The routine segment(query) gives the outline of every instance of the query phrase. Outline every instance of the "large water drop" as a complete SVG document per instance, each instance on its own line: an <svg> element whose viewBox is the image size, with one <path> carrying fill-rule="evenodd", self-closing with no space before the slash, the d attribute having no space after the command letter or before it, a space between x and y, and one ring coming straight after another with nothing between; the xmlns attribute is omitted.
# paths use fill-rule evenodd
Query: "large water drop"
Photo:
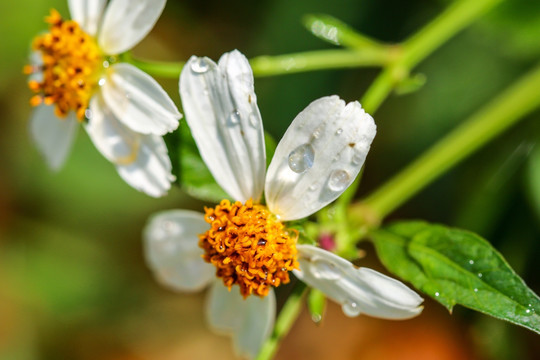
<svg viewBox="0 0 540 360"><path fill-rule="evenodd" d="M313 166L315 154L312 146L308 143L301 145L295 149L289 154L288 161L289 166L291 170L297 173L302 173L309 169Z"/></svg>
<svg viewBox="0 0 540 360"><path fill-rule="evenodd" d="M350 174L347 171L343 170L334 170L331 174L329 179L328 182L328 186L330 190L335 191L341 191L343 190L349 185L351 178Z"/></svg>
<svg viewBox="0 0 540 360"><path fill-rule="evenodd" d="M361 312L360 308L358 305L358 303L353 300L346 300L342 305L342 309L345 315L350 317L354 317L359 315Z"/></svg>
<svg viewBox="0 0 540 360"><path fill-rule="evenodd" d="M208 71L209 69L209 65L206 59L202 58L198 58L192 62L191 65L191 69L194 73L198 74L202 74Z"/></svg>

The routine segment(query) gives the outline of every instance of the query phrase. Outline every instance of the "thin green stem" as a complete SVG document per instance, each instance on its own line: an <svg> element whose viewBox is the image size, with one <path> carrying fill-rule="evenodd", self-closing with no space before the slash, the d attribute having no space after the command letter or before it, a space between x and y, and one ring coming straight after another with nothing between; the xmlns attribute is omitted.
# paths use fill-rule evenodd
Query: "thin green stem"
<svg viewBox="0 0 540 360"><path fill-rule="evenodd" d="M383 71L368 90L362 99L361 102L366 110L371 113L375 112L392 91L396 84L405 79L413 68L424 59L453 36L469 25L482 15L503 0L460 0L453 3L441 14L403 43L402 56L397 58L395 62L385 69Z"/></svg>
<svg viewBox="0 0 540 360"><path fill-rule="evenodd" d="M419 158L379 188L361 203L352 205L349 209L349 213L352 218L364 216L365 209L370 209L380 220L447 171L523 118L529 113L540 106L540 97L538 93L540 86L540 65L539 65L509 88L468 119L461 125L440 141Z"/></svg>
<svg viewBox="0 0 540 360"><path fill-rule="evenodd" d="M254 76L261 77L329 69L341 69L374 66L383 66L393 61L395 54L392 47L382 47L362 51L346 49L339 49L312 51L281 55L277 56L259 56L250 60ZM125 54L123 60L131 63L146 72L154 76L175 79L179 77L185 62L160 62L140 59L136 58L129 54Z"/></svg>
<svg viewBox="0 0 540 360"><path fill-rule="evenodd" d="M287 300L276 321L272 335L265 343L261 349L256 359L257 360L267 360L272 359L276 352L282 339L289 331L300 313L302 306L302 300L307 286L299 280L295 285L293 292Z"/></svg>

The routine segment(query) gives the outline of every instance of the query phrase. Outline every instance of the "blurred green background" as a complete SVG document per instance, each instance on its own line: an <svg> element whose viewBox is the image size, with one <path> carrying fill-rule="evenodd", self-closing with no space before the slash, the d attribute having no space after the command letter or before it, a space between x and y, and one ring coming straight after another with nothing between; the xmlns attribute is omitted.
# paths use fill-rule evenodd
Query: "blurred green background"
<svg viewBox="0 0 540 360"><path fill-rule="evenodd" d="M54 7L67 17L67 6L64 0L0 2L0 325L0 359L233 359L230 339L212 334L204 325L204 294L176 294L157 286L144 263L140 233L148 216L158 210L173 208L201 209L203 204L174 188L164 199L152 199L128 187L94 147L82 130L65 167L58 173L49 172L27 134L30 94L22 71L32 37L46 28L42 18ZM540 60L540 1L508 0L435 52L415 70L427 76L427 84L416 93L388 98L375 117L379 131L367 161L359 196L373 190ZM280 54L331 47L312 36L301 25L302 14L327 12L368 35L389 42L400 42L444 9L448 2L433 0L349 0L203 1L170 1L152 33L134 50L135 54L160 60L187 60L191 54L205 55L217 60L223 52L237 48L249 56ZM539 268L535 260L540 256L540 112L536 112L440 179L391 216L395 219L419 218L475 231L493 243L533 290L540 292ZM392 322L363 317L347 319L336 305L330 305L322 325L315 325L304 312L284 342L277 359L532 359L540 357L540 342L534 333L458 307L451 316L439 305L427 299L424 314L412 321ZM278 139L296 114L312 100L335 93L348 101L360 98L379 70L375 69L323 71L254 80L265 127ZM382 270L370 245L362 245L368 256L361 264ZM158 79L178 104L177 80Z"/></svg>

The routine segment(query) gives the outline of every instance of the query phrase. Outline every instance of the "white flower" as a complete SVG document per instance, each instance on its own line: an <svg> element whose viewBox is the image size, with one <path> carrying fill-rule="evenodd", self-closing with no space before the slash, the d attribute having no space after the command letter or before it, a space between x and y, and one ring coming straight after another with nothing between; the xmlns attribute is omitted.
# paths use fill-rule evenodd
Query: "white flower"
<svg viewBox="0 0 540 360"><path fill-rule="evenodd" d="M174 177L171 173L171 165L165 144L161 136L176 129L181 116L173 102L156 81L148 75L130 64L118 62L115 56L132 48L151 30L163 10L166 0L112 0L107 4L107 0L69 0L69 7L73 20L64 20L54 9L46 20L50 25L49 32L40 35L34 40L31 64L25 67L25 72L30 75L29 86L36 94L31 101L36 108L31 119L31 135L52 169L57 170L63 165L76 135L77 123L89 119L84 128L101 154L114 164L119 174L129 185L154 197L166 194Z"/></svg>
<svg viewBox="0 0 540 360"><path fill-rule="evenodd" d="M183 69L180 79L180 91L187 120L202 157L217 181L237 202L231 204L227 199L204 214L185 210L164 211L151 217L144 231L146 260L159 281L170 288L182 291L197 291L212 283L208 298L206 315L212 328L233 335L236 350L243 356L254 357L271 332L275 315L275 299L272 287L288 281L288 271L293 270L296 276L311 286L316 287L341 305L346 315L356 316L362 313L382 318L405 319L420 314L422 298L398 281L367 268L356 268L349 262L332 253L310 245L296 245L295 231L286 229L282 222L309 216L334 200L352 183L362 166L376 132L374 121L357 102L347 104L336 96L324 97L313 102L295 118L277 148L265 176L265 152L262 123L254 92L252 71L246 58L237 50L223 55L217 65L209 59L192 57ZM257 204L265 187L267 206ZM239 285L240 293L234 288L235 284ZM222 279L211 281L216 275Z"/></svg>

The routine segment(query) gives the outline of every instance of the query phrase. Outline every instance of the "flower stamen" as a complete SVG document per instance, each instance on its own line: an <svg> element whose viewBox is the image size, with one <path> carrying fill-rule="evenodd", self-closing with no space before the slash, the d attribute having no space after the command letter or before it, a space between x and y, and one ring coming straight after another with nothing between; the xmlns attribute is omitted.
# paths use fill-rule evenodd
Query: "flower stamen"
<svg viewBox="0 0 540 360"><path fill-rule="evenodd" d="M298 233L293 230L287 230L281 222L263 205L255 204L250 199L244 204L238 201L232 204L229 200L223 200L214 208L205 208L205 221L212 225L209 230L199 236L199 246L205 250L204 260L215 265L217 269L216 274L230 290L234 284L239 284L241 294L246 298L252 294L262 297L267 296L271 286L277 286L290 281L288 272L298 268L296 244Z"/></svg>
<svg viewBox="0 0 540 360"><path fill-rule="evenodd" d="M40 81L30 80L28 84L30 89L36 94L30 100L31 105L36 106L44 103L48 105L55 104L55 112L58 117L65 118L70 110L74 110L79 121L83 120L91 97L96 88L100 74L99 67L103 62L103 56L94 38L81 29L77 22L69 20L63 20L60 14L53 9L50 16L46 17L46 21L49 25L49 31L35 38L32 45L33 50L40 52L42 57L40 64L25 65L23 72L27 74L41 74Z"/></svg>

